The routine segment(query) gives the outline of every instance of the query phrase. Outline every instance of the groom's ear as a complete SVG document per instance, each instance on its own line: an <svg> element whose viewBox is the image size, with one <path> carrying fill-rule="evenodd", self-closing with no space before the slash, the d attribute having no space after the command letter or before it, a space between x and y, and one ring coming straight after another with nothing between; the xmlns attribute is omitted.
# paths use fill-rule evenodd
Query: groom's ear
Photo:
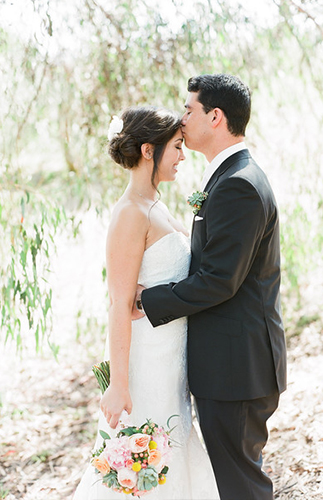
<svg viewBox="0 0 323 500"><path fill-rule="evenodd" d="M149 160L153 158L153 154L154 150L153 145L148 143L144 143L143 145L142 143L141 150L142 155L145 159Z"/></svg>
<svg viewBox="0 0 323 500"><path fill-rule="evenodd" d="M211 124L213 128L216 128L222 121L225 116L223 110L219 108L214 108L214 109L210 111L211 117Z"/></svg>

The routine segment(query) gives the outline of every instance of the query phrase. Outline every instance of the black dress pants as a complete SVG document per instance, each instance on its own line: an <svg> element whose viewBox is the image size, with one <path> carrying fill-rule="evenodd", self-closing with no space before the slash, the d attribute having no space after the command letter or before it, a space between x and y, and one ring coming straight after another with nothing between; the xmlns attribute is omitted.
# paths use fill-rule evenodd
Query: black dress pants
<svg viewBox="0 0 323 500"><path fill-rule="evenodd" d="M221 500L273 500L273 488L271 480L262 470L262 451L268 439L268 434L266 422L278 407L279 396L278 392L273 395L258 399L243 401L220 401L195 398L197 407L200 426L216 478Z"/></svg>

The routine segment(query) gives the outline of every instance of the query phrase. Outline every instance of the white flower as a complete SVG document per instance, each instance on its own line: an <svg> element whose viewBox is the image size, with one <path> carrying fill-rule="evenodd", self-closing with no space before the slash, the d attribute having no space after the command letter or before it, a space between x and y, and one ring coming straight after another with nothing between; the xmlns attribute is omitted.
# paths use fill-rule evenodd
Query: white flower
<svg viewBox="0 0 323 500"><path fill-rule="evenodd" d="M119 116L114 115L110 124L108 131L108 140L111 141L116 134L121 132L123 129L123 120L118 117Z"/></svg>
<svg viewBox="0 0 323 500"><path fill-rule="evenodd" d="M135 471L127 469L128 468L123 468L118 471L118 482L119 482L121 486L131 489L132 488L136 485L137 481L137 475Z"/></svg>

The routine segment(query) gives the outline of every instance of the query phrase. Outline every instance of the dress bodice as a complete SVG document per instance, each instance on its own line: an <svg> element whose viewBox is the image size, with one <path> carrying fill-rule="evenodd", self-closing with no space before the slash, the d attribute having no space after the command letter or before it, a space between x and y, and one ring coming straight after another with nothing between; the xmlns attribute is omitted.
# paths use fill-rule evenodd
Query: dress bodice
<svg viewBox="0 0 323 500"><path fill-rule="evenodd" d="M167 234L158 240L152 245L145 250L140 270L138 282L147 288L161 284L166 284L170 282L177 282L187 277L190 263L190 249L189 238L185 236L182 232L175 231Z"/></svg>

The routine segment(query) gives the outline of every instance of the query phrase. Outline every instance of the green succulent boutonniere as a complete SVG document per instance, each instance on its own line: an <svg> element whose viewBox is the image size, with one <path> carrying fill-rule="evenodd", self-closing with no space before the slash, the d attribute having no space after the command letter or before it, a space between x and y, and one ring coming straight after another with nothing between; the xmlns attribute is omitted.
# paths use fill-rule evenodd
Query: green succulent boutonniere
<svg viewBox="0 0 323 500"><path fill-rule="evenodd" d="M193 206L193 212L196 216L202 207L203 202L205 201L208 196L208 192L201 192L197 191L188 197L187 202L192 208Z"/></svg>

